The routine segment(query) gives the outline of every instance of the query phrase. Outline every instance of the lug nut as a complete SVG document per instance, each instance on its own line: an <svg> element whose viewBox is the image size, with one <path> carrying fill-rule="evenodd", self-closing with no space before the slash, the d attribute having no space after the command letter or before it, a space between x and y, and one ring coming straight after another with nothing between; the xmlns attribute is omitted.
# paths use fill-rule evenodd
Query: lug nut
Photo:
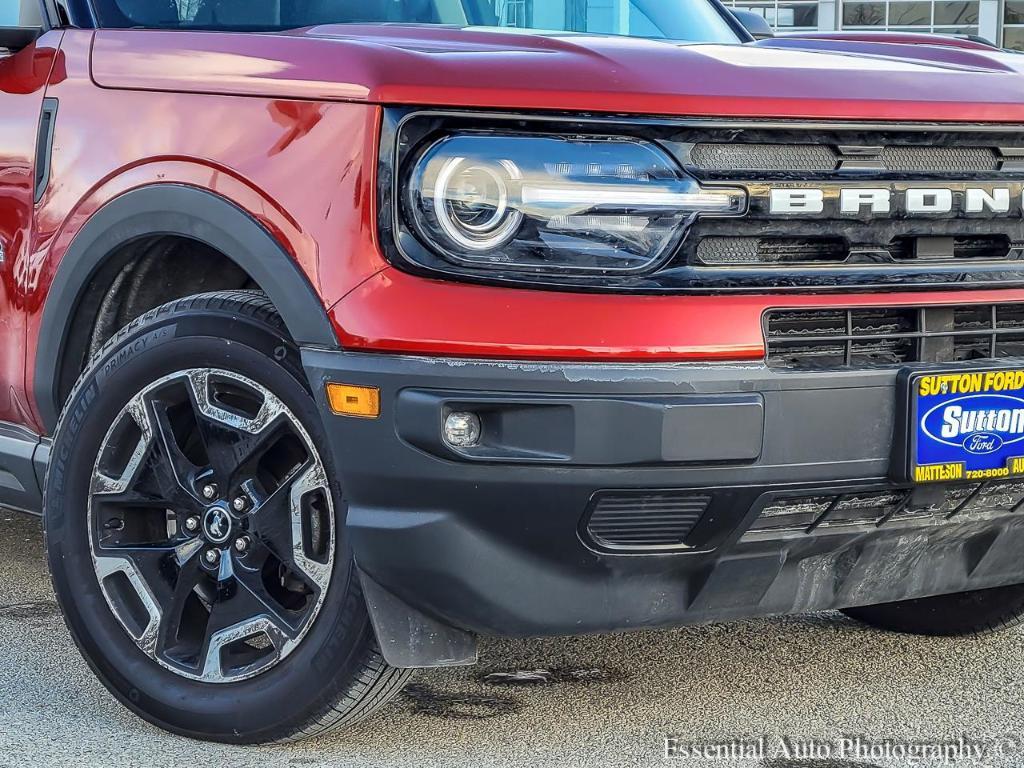
<svg viewBox="0 0 1024 768"><path fill-rule="evenodd" d="M201 492L204 498L208 500L211 500L215 498L217 494L217 487L214 483L210 483L203 486Z"/></svg>
<svg viewBox="0 0 1024 768"><path fill-rule="evenodd" d="M249 538L244 536L235 540L234 546L235 550L240 554L244 554L248 551L250 544Z"/></svg>
<svg viewBox="0 0 1024 768"><path fill-rule="evenodd" d="M220 558L220 554L218 550L214 549L211 549L206 551L204 558L207 564L211 565L215 565L219 562Z"/></svg>
<svg viewBox="0 0 1024 768"><path fill-rule="evenodd" d="M194 532L198 530L200 525L200 522L198 517L193 516L186 519L184 524L186 529L191 532Z"/></svg>
<svg viewBox="0 0 1024 768"><path fill-rule="evenodd" d="M247 497L243 495L241 495L233 499L232 504L233 511L242 512L246 510L249 505L249 501Z"/></svg>

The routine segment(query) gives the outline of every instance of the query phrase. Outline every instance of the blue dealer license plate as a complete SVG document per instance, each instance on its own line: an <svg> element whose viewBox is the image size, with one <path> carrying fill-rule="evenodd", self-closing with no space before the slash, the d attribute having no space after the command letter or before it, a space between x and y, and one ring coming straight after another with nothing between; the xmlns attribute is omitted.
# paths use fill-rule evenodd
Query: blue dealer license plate
<svg viewBox="0 0 1024 768"><path fill-rule="evenodd" d="M910 431L909 448L909 480L919 483L983 480L1024 475L1024 369L968 370L953 372L911 373L909 380Z"/></svg>

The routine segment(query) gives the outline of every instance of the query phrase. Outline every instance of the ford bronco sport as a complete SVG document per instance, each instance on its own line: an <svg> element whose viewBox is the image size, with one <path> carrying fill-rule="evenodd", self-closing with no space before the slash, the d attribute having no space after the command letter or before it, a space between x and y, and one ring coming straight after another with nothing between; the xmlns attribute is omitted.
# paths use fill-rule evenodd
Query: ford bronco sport
<svg viewBox="0 0 1024 768"><path fill-rule="evenodd" d="M498 14L486 0L18 0L21 24L0 31L0 447L0 504L43 514L49 568L70 632L97 676L133 712L176 733L231 742L283 741L360 721L396 694L415 668L474 663L479 637L594 633L837 608L878 627L929 634L972 634L1016 623L1024 613L1024 88L1019 61L980 42L910 36L755 40L717 0L623 0L629 34L599 34L571 1L538 4L531 19Z"/></svg>

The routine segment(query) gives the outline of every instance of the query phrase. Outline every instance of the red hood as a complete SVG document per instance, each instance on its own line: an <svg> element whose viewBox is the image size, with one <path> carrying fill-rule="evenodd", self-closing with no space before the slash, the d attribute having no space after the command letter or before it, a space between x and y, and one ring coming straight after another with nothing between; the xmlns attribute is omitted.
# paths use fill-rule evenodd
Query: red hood
<svg viewBox="0 0 1024 768"><path fill-rule="evenodd" d="M1024 122L1024 77L1006 54L966 48L879 43L833 42L826 46L796 40L764 45L682 45L629 38L581 35L552 36L442 27L341 25L317 27L284 34L135 31L101 31L96 34L92 64L95 81L103 87L256 95L272 97L513 110L549 110L695 116L767 118L821 118L918 121Z"/></svg>

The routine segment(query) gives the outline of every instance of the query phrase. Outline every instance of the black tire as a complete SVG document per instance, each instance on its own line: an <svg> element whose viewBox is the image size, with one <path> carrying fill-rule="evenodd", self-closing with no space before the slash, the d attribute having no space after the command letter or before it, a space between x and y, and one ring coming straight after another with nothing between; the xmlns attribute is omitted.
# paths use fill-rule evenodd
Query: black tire
<svg viewBox="0 0 1024 768"><path fill-rule="evenodd" d="M1009 586L877 605L845 609L843 613L856 620L880 629L907 634L941 637L991 634L1007 630L1024 623L1024 585Z"/></svg>
<svg viewBox="0 0 1024 768"><path fill-rule="evenodd" d="M304 632L285 655L254 647L253 656L269 653L266 670L254 676L218 679L217 683L186 676L147 654L109 602L114 587L101 585L93 557L96 545L92 508L100 450L112 450L109 429L145 388L185 370L216 369L256 382L286 406L287 424L300 422L313 446L327 446L322 423L301 367L298 351L273 307L261 293L234 291L196 296L169 303L132 322L103 347L76 385L56 429L44 495L44 521L47 556L55 591L71 635L98 678L127 708L159 727L188 737L230 743L260 743L301 739L362 720L396 696L412 673L388 666L376 642L344 532L345 510L330 452L314 449L323 463L333 507L333 560L316 599L318 608L305 623ZM242 596L242 587L222 591L224 575L207 573L204 577L215 585L208 610ZM134 474L141 476L161 462L158 446ZM194 639L196 664L201 664L212 641ZM168 536L188 534L180 522L167 523ZM186 587L192 616L201 589ZM218 644L216 671L222 672L226 664ZM274 561L283 587L286 579L284 566ZM168 589L176 591L184 565ZM117 520L113 530L128 530L123 520ZM200 535L219 528L203 524ZM223 555L234 554L226 542ZM284 508L295 514L294 501ZM175 613L185 623L184 610ZM173 637L186 635L179 627ZM251 576L255 583L266 576Z"/></svg>

